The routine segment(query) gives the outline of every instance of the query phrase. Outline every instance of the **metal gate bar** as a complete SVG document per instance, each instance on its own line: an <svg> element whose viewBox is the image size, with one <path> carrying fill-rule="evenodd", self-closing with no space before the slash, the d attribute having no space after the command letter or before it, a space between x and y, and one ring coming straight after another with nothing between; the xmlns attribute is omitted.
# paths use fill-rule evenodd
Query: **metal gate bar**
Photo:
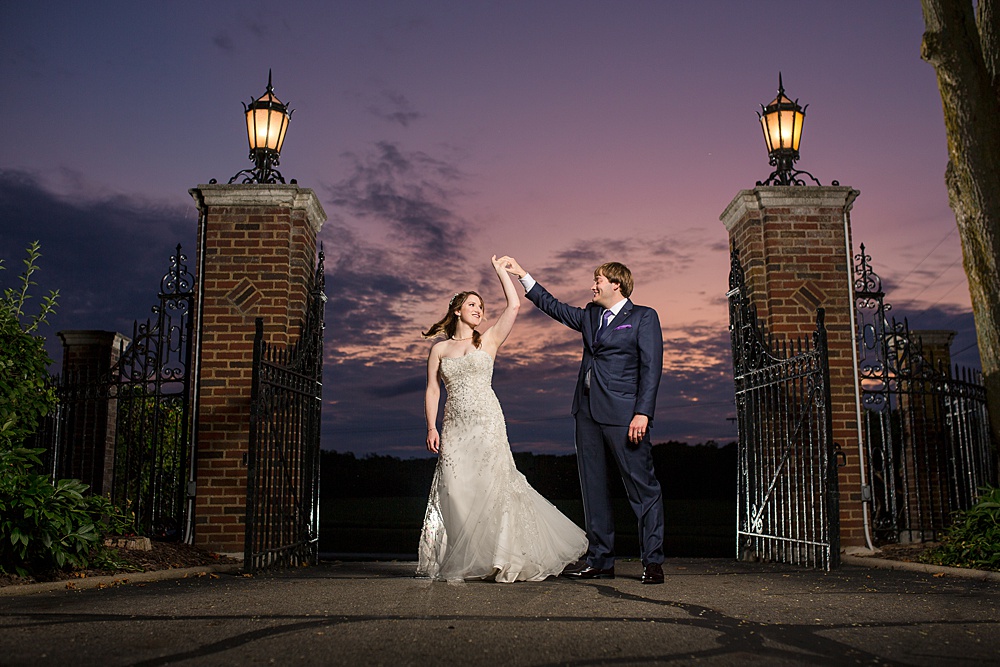
<svg viewBox="0 0 1000 667"><path fill-rule="evenodd" d="M255 329L246 505L244 570L253 573L270 568L314 564L318 555L319 518L319 466L322 389L324 287L323 254L321 250L305 320L298 343L287 349L274 348L264 340L263 319L256 318Z"/></svg>
<svg viewBox="0 0 1000 667"><path fill-rule="evenodd" d="M810 346L800 341L778 344L765 332L750 301L737 251L732 254L729 300L739 439L737 506L737 558L747 560L762 559L830 570L839 566L839 499L835 448L832 438L827 342L823 308L818 310L816 326Z"/></svg>

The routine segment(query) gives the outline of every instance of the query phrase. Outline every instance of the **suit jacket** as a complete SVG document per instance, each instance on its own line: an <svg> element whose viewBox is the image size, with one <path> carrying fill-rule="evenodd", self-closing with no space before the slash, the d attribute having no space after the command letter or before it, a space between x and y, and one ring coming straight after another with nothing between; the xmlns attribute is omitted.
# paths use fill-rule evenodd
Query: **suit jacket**
<svg viewBox="0 0 1000 667"><path fill-rule="evenodd" d="M635 414L645 414L652 422L662 369L663 346L661 329L657 314L652 308L634 305L629 299L610 323L598 342L594 344L594 335L599 327L604 308L592 302L584 308L573 307L559 301L537 282L525 296L548 316L583 334L583 355L572 406L573 415L577 413L583 401L589 401L591 414L598 423L627 426ZM590 373L589 395L585 394L585 380L588 369Z"/></svg>

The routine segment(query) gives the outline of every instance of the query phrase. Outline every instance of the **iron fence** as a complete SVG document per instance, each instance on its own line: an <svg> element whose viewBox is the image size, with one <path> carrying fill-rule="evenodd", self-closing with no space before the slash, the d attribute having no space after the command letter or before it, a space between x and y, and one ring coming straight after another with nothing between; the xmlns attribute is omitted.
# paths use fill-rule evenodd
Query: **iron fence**
<svg viewBox="0 0 1000 667"><path fill-rule="evenodd" d="M857 333L866 461L869 483L862 491L863 498L870 503L874 537L880 543L933 541L948 527L953 511L969 508L976 502L981 486L997 484L997 457L991 446L985 391L979 371L951 366L946 349L937 351L947 357L935 359L934 350L926 350L920 332L913 332L905 318L901 323L890 315L892 304L886 303L881 278L873 271L863 243L855 260L855 305L858 325Z"/></svg>
<svg viewBox="0 0 1000 667"><path fill-rule="evenodd" d="M131 341L117 335L117 350L106 349L108 370L70 370L53 379L59 403L35 436L37 445L45 449L47 467L52 478L77 478L90 485L93 492L107 495L141 534L177 539L186 521L190 456L190 374L194 281L185 264L187 258L178 245L160 285L158 304L152 307L153 317L134 322Z"/></svg>

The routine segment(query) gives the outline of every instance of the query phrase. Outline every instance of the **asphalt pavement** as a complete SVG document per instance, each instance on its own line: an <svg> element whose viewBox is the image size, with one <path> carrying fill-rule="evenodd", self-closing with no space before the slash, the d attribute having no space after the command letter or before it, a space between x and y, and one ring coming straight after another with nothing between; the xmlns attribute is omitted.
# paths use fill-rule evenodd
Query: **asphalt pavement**
<svg viewBox="0 0 1000 667"><path fill-rule="evenodd" d="M668 559L665 585L641 585L639 562L619 562L617 579L584 582L553 578L539 583L441 583L413 577L413 562L325 562L315 567L251 577L234 572L171 572L145 580L91 582L92 588L37 588L20 595L0 591L0 664L5 665L332 665L637 665L664 664L745 665L983 665L1000 663L1000 582L990 577L957 576L944 569L883 569L853 557L840 569L830 573L768 563L745 563L722 559Z"/></svg>

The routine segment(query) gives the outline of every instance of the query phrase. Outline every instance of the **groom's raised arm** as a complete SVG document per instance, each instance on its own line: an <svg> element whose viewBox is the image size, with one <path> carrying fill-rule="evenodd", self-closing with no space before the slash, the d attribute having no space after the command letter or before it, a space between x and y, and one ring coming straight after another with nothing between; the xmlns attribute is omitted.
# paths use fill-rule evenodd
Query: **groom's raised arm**
<svg viewBox="0 0 1000 667"><path fill-rule="evenodd" d="M526 291L526 297L543 312L559 322L577 331L582 331L585 309L571 306L561 302L554 297L531 277L519 264L514 258L506 256L500 259L508 263L508 270L517 276Z"/></svg>

